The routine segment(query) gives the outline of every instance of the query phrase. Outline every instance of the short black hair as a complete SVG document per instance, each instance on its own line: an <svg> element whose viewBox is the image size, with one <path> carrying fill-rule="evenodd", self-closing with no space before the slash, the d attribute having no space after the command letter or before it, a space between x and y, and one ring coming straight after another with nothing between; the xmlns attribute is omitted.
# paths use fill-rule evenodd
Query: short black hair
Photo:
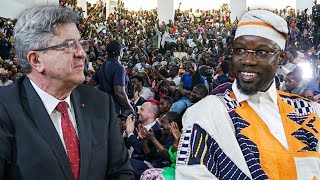
<svg viewBox="0 0 320 180"><path fill-rule="evenodd" d="M182 118L180 114L176 112L172 111L170 111L166 112L163 116L167 116L166 117L169 122L169 123L174 122L176 122L180 131L182 131Z"/></svg>
<svg viewBox="0 0 320 180"><path fill-rule="evenodd" d="M220 66L222 71L224 74L228 74L230 69L230 63L228 61L224 60L222 61L221 62Z"/></svg>
<svg viewBox="0 0 320 180"><path fill-rule="evenodd" d="M170 106L172 106L173 102L172 98L168 96L166 96L160 99L167 101Z"/></svg>
<svg viewBox="0 0 320 180"><path fill-rule="evenodd" d="M140 82L144 83L143 77L136 75L134 76L132 76L131 79L136 79Z"/></svg>
<svg viewBox="0 0 320 180"><path fill-rule="evenodd" d="M207 86L203 84L199 84L194 87L194 88L198 88L201 95L202 96L204 97L208 95L209 93Z"/></svg>
<svg viewBox="0 0 320 180"><path fill-rule="evenodd" d="M107 45L106 50L108 54L108 57L113 58L114 58L120 55L121 49L123 48L121 44L118 41L114 40L112 41Z"/></svg>
<svg viewBox="0 0 320 180"><path fill-rule="evenodd" d="M302 79L303 78L299 77L300 76L296 73L294 72L290 72L285 76L290 76L295 82L299 83Z"/></svg>
<svg viewBox="0 0 320 180"><path fill-rule="evenodd" d="M134 96L134 94L137 90L138 92L138 90L137 86L130 83L128 86L127 91L127 93L128 99L132 99Z"/></svg>
<svg viewBox="0 0 320 180"><path fill-rule="evenodd" d="M171 67L173 70L178 72L180 68L178 67L180 66L174 64L170 66L169 69Z"/></svg>

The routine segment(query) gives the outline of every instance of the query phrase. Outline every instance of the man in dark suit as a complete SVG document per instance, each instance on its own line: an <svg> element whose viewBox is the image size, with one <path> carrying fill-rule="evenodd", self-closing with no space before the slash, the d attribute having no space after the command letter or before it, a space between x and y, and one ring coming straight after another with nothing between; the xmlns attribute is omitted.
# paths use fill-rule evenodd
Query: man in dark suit
<svg viewBox="0 0 320 180"><path fill-rule="evenodd" d="M149 167L145 164L144 164L143 160L145 160L146 156L149 152L145 152L144 144L145 145L147 145L151 150L153 146L154 147L153 143L149 140L144 143L140 140L139 133L134 129L138 129L143 128L154 133L154 136L159 140L161 136L161 128L159 123L155 120L158 116L159 112L158 106L155 104L151 102L145 102L141 107L138 112L139 118L139 123L138 125L134 119L134 115L133 114L129 115L126 121L126 131L127 137L125 138L126 142L127 148L131 147L133 148L133 152L131 158L131 162L137 176L141 175L143 171L147 169Z"/></svg>
<svg viewBox="0 0 320 180"><path fill-rule="evenodd" d="M29 9L22 14L15 27L14 37L16 43L15 47L16 53L27 77L23 77L13 85L0 89L0 179L29 180L72 180L133 179L133 173L127 151L122 140L112 98L108 95L82 84L85 78L83 73L85 57L86 55L82 47L86 42L80 40L80 35L76 25L77 15L72 11L66 8L51 6L43 6Z"/></svg>
<svg viewBox="0 0 320 180"><path fill-rule="evenodd" d="M135 112L139 112L138 111L142 105L142 104L146 102L146 100L142 97L140 97L138 87L135 85L133 85L132 91L133 91L131 96L130 94L130 99L132 107L133 107Z"/></svg>

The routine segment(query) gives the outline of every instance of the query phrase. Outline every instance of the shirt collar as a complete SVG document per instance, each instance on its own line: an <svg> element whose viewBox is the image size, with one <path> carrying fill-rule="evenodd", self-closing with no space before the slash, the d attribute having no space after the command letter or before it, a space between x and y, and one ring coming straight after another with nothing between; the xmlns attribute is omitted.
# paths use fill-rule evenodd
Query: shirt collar
<svg viewBox="0 0 320 180"><path fill-rule="evenodd" d="M133 103L134 103L135 106L140 98L139 96Z"/></svg>
<svg viewBox="0 0 320 180"><path fill-rule="evenodd" d="M143 127L146 128L147 132L148 131L156 124L156 121L155 121Z"/></svg>
<svg viewBox="0 0 320 180"><path fill-rule="evenodd" d="M40 97L49 115L53 112L58 104L61 100L58 99L44 91L39 87L30 79L30 81L35 90ZM71 104L70 95L63 100L63 101L67 102L69 106L69 108L71 108Z"/></svg>
<svg viewBox="0 0 320 180"><path fill-rule="evenodd" d="M266 92L258 92L257 94L251 95L247 95L242 93L237 87L236 81L236 79L232 85L232 89L238 102L241 102L249 100L258 99L263 96L267 96L272 100L274 104L277 104L277 92L274 80L273 82L269 88Z"/></svg>

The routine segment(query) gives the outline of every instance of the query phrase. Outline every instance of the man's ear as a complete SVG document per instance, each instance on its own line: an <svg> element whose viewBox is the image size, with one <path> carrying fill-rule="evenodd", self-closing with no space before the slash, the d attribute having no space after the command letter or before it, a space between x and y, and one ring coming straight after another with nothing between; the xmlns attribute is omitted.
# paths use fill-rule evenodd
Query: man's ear
<svg viewBox="0 0 320 180"><path fill-rule="evenodd" d="M38 72L41 73L44 71L44 67L43 64L40 59L38 52L34 51L29 51L27 55L27 59L29 63L32 68L33 69Z"/></svg>

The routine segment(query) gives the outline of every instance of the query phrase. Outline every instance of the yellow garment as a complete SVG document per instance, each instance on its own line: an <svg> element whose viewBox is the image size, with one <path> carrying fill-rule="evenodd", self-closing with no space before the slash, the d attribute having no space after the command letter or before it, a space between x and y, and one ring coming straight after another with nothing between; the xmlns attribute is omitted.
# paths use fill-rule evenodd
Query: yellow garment
<svg viewBox="0 0 320 180"><path fill-rule="evenodd" d="M237 113L251 125L244 129L240 132L247 137L256 144L259 150L260 158L260 163L262 168L271 180L278 180L284 177L287 179L297 179L296 166L294 158L297 157L315 157L320 158L320 153L312 151L298 152L303 148L308 146L291 135L301 128L305 129L312 133L318 140L320 137L320 135L314 131L314 130L307 126L307 123L315 117L317 119L313 124L316 130L320 132L320 119L315 113L311 113L308 118L306 118L305 122L300 125L295 122L286 116L295 110L292 106L281 100L278 94L278 101L279 109L281 117L283 123L288 144L289 150L286 149L271 133L267 126L257 113L248 105L246 101L240 103L242 106L235 109L236 114ZM290 96L290 94L278 91L279 94ZM235 98L233 92L230 97ZM284 164L280 162L287 162Z"/></svg>
<svg viewBox="0 0 320 180"><path fill-rule="evenodd" d="M233 24L230 20L230 22L227 22L226 25L229 29L230 28L234 25Z"/></svg>
<svg viewBox="0 0 320 180"><path fill-rule="evenodd" d="M185 69L181 68L180 68L178 73L180 76L185 73L186 73Z"/></svg>

